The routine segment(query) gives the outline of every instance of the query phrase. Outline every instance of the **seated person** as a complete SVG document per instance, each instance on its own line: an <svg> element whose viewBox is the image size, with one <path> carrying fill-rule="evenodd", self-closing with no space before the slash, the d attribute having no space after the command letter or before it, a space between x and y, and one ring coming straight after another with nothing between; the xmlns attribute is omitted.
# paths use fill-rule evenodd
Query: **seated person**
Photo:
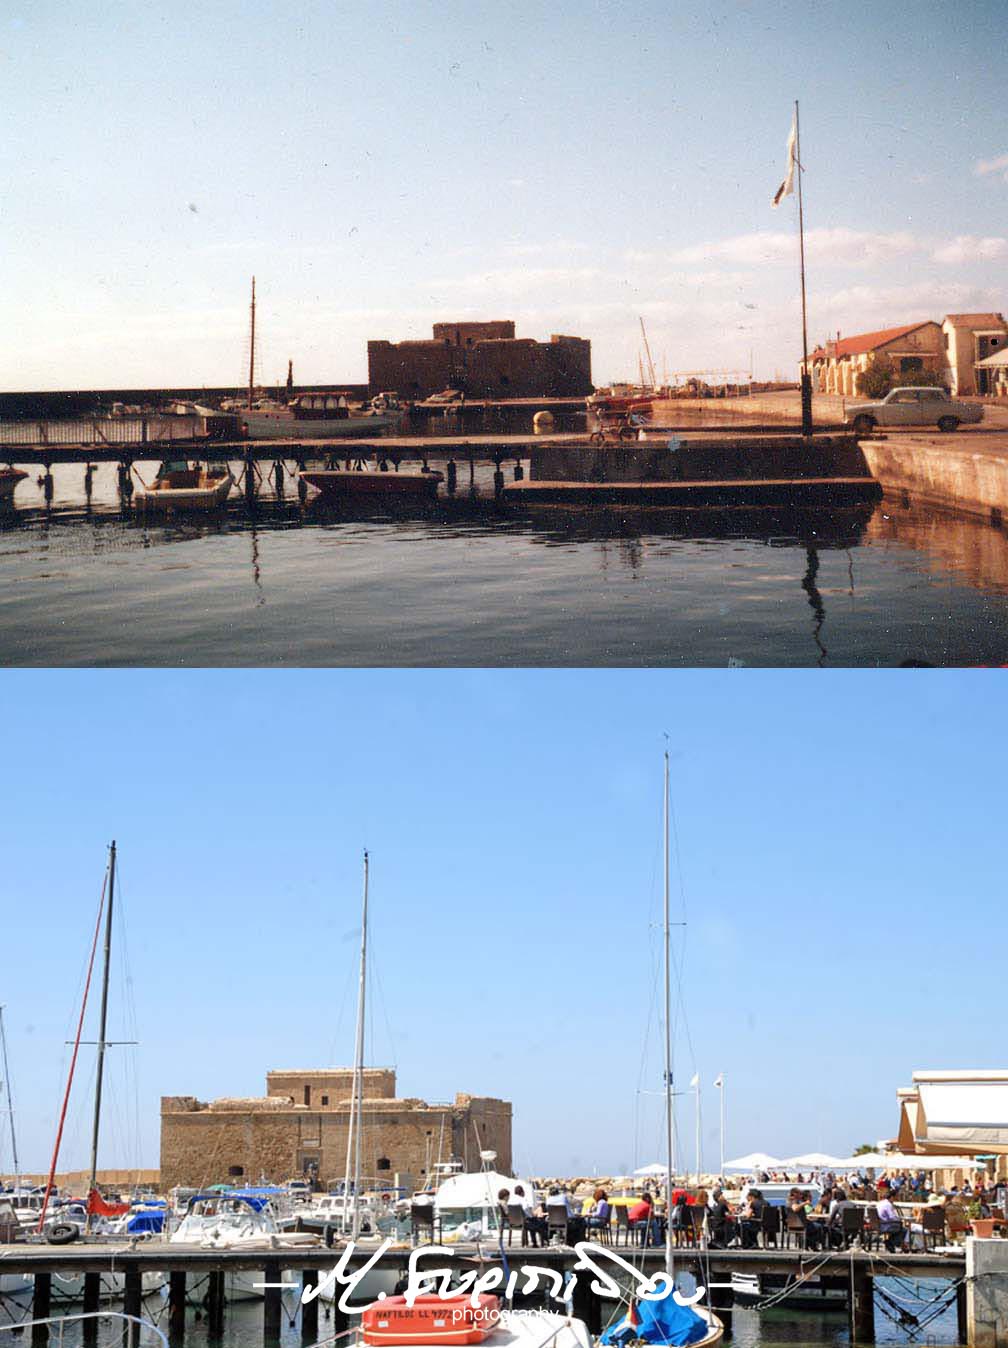
<svg viewBox="0 0 1008 1348"><path fill-rule="evenodd" d="M608 1230L611 1223L611 1209L606 1191L599 1187L594 1193L592 1205L587 1220L587 1230Z"/></svg>
<svg viewBox="0 0 1008 1348"><path fill-rule="evenodd" d="M889 1252L894 1252L898 1249L902 1248L904 1239L904 1230L902 1218L892 1202L888 1186L882 1185L880 1189L880 1198L876 1205L880 1228L880 1232L885 1239L886 1247Z"/></svg>
<svg viewBox="0 0 1008 1348"><path fill-rule="evenodd" d="M521 1205L525 1215L525 1227L533 1247L538 1247L540 1243L545 1246L548 1238L546 1217L536 1203L534 1193L526 1194L524 1187L521 1183L515 1185L512 1202Z"/></svg>
<svg viewBox="0 0 1008 1348"><path fill-rule="evenodd" d="M635 1242L643 1244L650 1243L650 1236L657 1227L657 1221L652 1196L648 1191L644 1191L640 1200L628 1209L628 1220Z"/></svg>
<svg viewBox="0 0 1008 1348"><path fill-rule="evenodd" d="M752 1249L758 1246L758 1237L762 1227L762 1221L765 1202L759 1189L750 1188L747 1198L740 1217L740 1225L743 1248Z"/></svg>
<svg viewBox="0 0 1008 1348"><path fill-rule="evenodd" d="M723 1195L723 1191L720 1185L716 1185L713 1189L707 1204L707 1219L709 1235L709 1245L713 1248L725 1248L733 1236L734 1223L729 1206Z"/></svg>

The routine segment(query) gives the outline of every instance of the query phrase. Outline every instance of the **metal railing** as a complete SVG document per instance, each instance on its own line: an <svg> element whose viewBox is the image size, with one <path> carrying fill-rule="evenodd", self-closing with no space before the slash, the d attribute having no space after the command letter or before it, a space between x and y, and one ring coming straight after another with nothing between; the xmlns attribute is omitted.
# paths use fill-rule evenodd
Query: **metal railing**
<svg viewBox="0 0 1008 1348"><path fill-rule="evenodd" d="M117 1311L100 1310L92 1312L81 1312L63 1316L23 1320L0 1325L0 1333L20 1334L27 1330L33 1330L37 1327L54 1325L58 1327L56 1338L57 1348L62 1348L66 1325L85 1321L106 1319L126 1322L125 1342L128 1348L135 1348L139 1341L141 1330L147 1329L157 1336L163 1348L170 1348L166 1333L148 1319Z"/></svg>
<svg viewBox="0 0 1008 1348"><path fill-rule="evenodd" d="M122 445L186 441L205 438L201 416L177 416L82 418L65 421L0 421L0 446L43 448L47 446L56 447Z"/></svg>

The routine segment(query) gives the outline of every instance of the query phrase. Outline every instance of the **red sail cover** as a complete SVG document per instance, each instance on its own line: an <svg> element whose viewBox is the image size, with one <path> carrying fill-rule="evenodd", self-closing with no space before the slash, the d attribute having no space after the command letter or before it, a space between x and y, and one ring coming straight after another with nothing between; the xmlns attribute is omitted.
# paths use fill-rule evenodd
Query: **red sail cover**
<svg viewBox="0 0 1008 1348"><path fill-rule="evenodd" d="M104 1200L97 1189L91 1189L88 1196L87 1211L89 1215L110 1216L120 1216L128 1212L130 1205L126 1203L109 1203Z"/></svg>

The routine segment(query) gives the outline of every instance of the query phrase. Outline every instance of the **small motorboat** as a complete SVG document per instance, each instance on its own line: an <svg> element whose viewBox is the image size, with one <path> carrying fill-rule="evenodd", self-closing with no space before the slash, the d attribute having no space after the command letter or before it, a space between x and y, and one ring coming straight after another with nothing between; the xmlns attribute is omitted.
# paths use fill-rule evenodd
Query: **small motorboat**
<svg viewBox="0 0 1008 1348"><path fill-rule="evenodd" d="M209 464L205 467L183 461L163 461L154 480L150 485L142 484L132 499L136 509L210 510L219 507L226 499L235 481L227 464Z"/></svg>
<svg viewBox="0 0 1008 1348"><path fill-rule="evenodd" d="M320 493L325 500L337 502L373 502L379 504L404 503L411 504L433 502L436 498L439 484L443 481L443 473L430 470L386 470L357 461L353 466L301 470L300 479Z"/></svg>
<svg viewBox="0 0 1008 1348"><path fill-rule="evenodd" d="M17 484L29 476L25 471L10 466L0 468L0 503L11 501Z"/></svg>

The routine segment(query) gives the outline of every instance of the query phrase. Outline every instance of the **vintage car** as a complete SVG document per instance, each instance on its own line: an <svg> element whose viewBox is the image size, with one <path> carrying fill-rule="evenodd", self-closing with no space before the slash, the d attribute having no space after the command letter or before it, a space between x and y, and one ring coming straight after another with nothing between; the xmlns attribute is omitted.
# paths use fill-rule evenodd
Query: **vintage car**
<svg viewBox="0 0 1008 1348"><path fill-rule="evenodd" d="M980 423L983 415L982 405L955 400L941 387L914 387L893 388L882 400L853 404L847 409L846 422L854 431L864 434L878 427L935 425L943 432L955 431L960 424Z"/></svg>

